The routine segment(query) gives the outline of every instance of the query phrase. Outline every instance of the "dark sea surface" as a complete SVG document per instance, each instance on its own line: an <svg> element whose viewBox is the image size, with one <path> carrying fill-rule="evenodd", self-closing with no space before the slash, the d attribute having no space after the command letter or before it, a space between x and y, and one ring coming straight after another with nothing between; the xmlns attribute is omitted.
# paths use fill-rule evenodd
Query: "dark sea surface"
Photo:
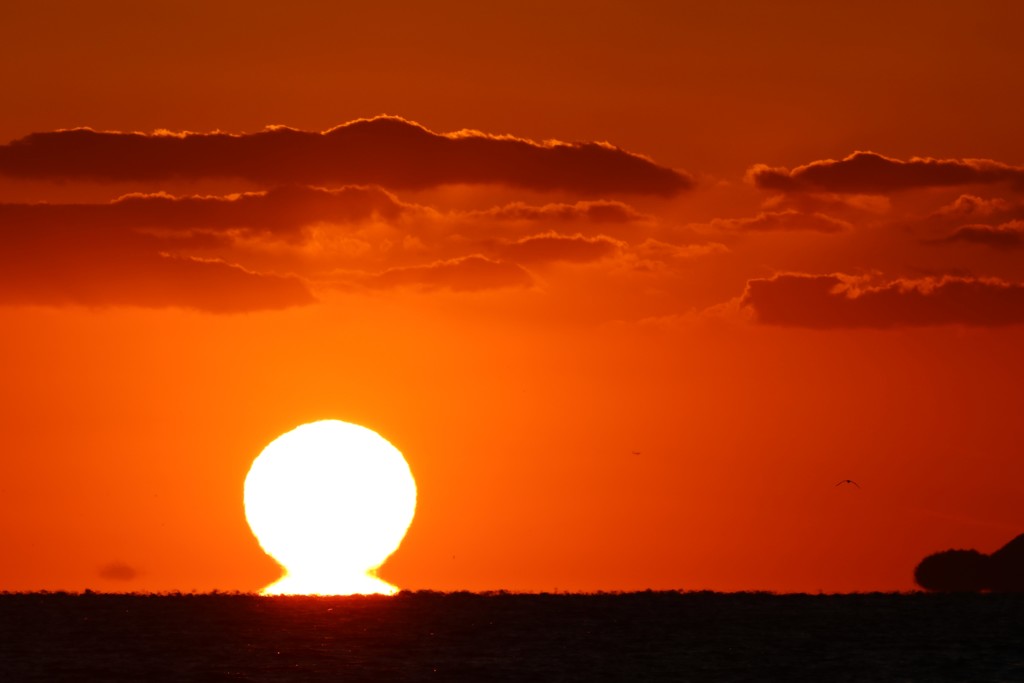
<svg viewBox="0 0 1024 683"><path fill-rule="evenodd" d="M414 592L390 597L264 597L249 595L0 594L0 681L437 681L1024 681L1024 595L861 594L843 595L797 595L654 592L619 594L487 594Z"/></svg>

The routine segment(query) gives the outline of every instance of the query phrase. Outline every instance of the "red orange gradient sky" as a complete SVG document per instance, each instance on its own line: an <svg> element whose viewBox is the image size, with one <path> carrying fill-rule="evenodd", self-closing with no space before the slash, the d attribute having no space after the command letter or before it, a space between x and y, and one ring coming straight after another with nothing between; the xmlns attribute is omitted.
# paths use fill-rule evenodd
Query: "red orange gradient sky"
<svg viewBox="0 0 1024 683"><path fill-rule="evenodd" d="M1024 6L1014 2L509 2L482 3L12 2L5 3L0 61L0 350L3 360L0 590L257 590L278 576L245 525L241 486L250 462L270 440L301 423L332 417L371 427L402 449L420 486L417 514L404 543L380 574L407 589L867 591L912 589L912 568L926 554L956 546L991 552L1024 529L1022 440L1024 311L1024 92L1019 86Z"/></svg>

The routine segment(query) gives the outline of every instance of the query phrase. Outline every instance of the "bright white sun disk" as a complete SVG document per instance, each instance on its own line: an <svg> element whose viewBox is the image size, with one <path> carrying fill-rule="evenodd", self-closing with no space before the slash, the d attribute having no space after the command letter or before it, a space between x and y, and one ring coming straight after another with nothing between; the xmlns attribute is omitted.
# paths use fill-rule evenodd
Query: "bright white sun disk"
<svg viewBox="0 0 1024 683"><path fill-rule="evenodd" d="M417 488L403 455L378 433L360 426L331 419L302 425L276 439L255 459L244 483L245 517L263 549L286 568L286 576L262 590L264 594L320 594L327 595L393 593L399 589L375 576L374 572L399 546L414 516Z"/></svg>

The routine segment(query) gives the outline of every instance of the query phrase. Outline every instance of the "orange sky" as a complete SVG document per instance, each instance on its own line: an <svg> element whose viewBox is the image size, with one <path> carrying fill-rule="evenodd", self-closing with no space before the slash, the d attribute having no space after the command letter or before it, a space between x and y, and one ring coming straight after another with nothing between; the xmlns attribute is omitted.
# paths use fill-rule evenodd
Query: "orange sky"
<svg viewBox="0 0 1024 683"><path fill-rule="evenodd" d="M1023 530L1021 440L1024 322L1024 94L1018 86L1024 6L1013 2L866 2L840 9L818 3L369 3L297 2L267 10L245 3L17 2L6 5L0 75L0 349L4 362L0 590L257 590L278 576L244 522L242 483L250 462L271 439L303 422L332 417L371 427L404 451L420 488L417 514L404 543L380 573L409 589L611 590L668 589L831 591L911 589L913 566L927 554L955 546L992 551Z"/></svg>

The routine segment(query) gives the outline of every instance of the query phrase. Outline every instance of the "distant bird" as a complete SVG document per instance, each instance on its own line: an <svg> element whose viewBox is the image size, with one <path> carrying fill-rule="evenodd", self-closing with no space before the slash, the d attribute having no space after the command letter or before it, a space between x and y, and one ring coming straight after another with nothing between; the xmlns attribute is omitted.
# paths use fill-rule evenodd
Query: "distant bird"
<svg viewBox="0 0 1024 683"><path fill-rule="evenodd" d="M641 453L641 451L634 451L636 450L630 452L632 453L630 454L635 455L640 455Z"/></svg>
<svg viewBox="0 0 1024 683"><path fill-rule="evenodd" d="M835 486L837 487L843 484L851 484L857 487L857 488L861 488L858 483L851 479L846 479L839 481Z"/></svg>

